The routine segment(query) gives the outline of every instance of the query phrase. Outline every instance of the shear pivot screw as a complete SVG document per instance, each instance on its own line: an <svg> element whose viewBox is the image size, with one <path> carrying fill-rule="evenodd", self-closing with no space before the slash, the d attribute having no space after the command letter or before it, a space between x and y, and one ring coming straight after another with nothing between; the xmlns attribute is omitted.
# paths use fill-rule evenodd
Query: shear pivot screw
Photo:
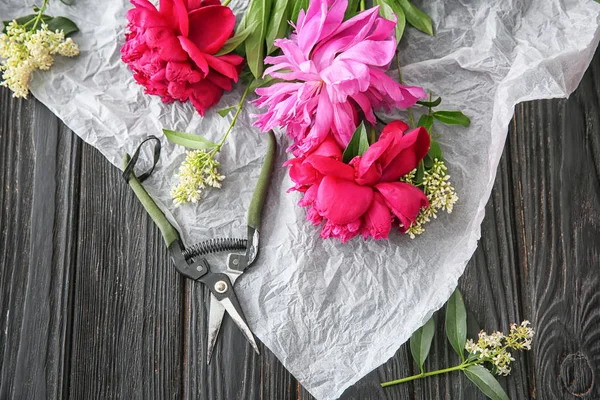
<svg viewBox="0 0 600 400"><path fill-rule="evenodd" d="M220 281L216 282L214 287L216 292L221 294L226 292L228 288L228 286L226 282L224 281Z"/></svg>
<svg viewBox="0 0 600 400"><path fill-rule="evenodd" d="M236 258L235 257L232 261L233 265L237 265L236 266L239 264L239 260Z"/></svg>

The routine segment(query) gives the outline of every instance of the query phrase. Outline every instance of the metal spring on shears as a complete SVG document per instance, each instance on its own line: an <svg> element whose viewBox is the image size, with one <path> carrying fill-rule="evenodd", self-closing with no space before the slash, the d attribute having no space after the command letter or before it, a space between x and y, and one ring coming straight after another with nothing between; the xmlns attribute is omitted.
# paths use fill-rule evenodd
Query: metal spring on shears
<svg viewBox="0 0 600 400"><path fill-rule="evenodd" d="M186 260L199 256L218 252L240 250L245 250L247 246L247 239L231 238L214 238L199 243L185 249L183 253Z"/></svg>

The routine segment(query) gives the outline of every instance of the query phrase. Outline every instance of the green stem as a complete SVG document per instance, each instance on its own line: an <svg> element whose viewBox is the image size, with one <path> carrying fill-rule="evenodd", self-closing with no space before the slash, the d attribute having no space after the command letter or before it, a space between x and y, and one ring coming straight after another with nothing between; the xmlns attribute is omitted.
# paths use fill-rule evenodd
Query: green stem
<svg viewBox="0 0 600 400"><path fill-rule="evenodd" d="M232 0L225 0L222 4L222 6L227 6L230 2Z"/></svg>
<svg viewBox="0 0 600 400"><path fill-rule="evenodd" d="M236 112L228 129L223 137L217 146L213 150L211 156L213 156L218 152L220 152L221 148L225 142L228 136L232 130L236 123L239 115L243 107L246 98L249 92L250 87L252 83L252 81L248 83L248 84L239 103L238 104Z"/></svg>
<svg viewBox="0 0 600 400"><path fill-rule="evenodd" d="M462 363L462 364L452 367L429 372L427 372L387 382L381 383L381 387L386 387L403 383L423 378L436 375L462 370L477 363Z"/></svg>
<svg viewBox="0 0 600 400"><path fill-rule="evenodd" d="M430 90L429 97L429 102L431 105L432 99L432 93ZM429 106L429 115L432 115L432 108L433 107Z"/></svg>
<svg viewBox="0 0 600 400"><path fill-rule="evenodd" d="M35 31L39 22L40 21L44 11L45 11L48 3L48 0L44 0L42 5L38 12L38 14L36 18L33 26L31 30L31 31Z"/></svg>
<svg viewBox="0 0 600 400"><path fill-rule="evenodd" d="M399 80L400 84L404 84L400 64L399 53L397 50L396 55L397 68L399 76ZM416 127L415 124L414 117L411 109L410 106L407 110L409 118L410 125L414 128Z"/></svg>
<svg viewBox="0 0 600 400"><path fill-rule="evenodd" d="M360 11L364 11L366 8L366 4L365 0L361 0L360 3Z"/></svg>

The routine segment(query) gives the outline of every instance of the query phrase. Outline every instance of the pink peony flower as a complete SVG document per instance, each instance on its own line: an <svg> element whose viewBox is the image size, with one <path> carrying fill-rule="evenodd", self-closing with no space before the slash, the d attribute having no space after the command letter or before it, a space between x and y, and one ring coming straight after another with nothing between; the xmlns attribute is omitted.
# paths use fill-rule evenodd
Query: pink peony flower
<svg viewBox="0 0 600 400"><path fill-rule="evenodd" d="M130 0L135 7L127 12L129 32L126 36L126 42L121 50L123 60L134 73L135 80L146 88L146 93L161 96L164 103L170 103L176 100L183 102L190 100L199 113L203 116L207 109L218 103L224 90L232 90L232 81L236 82L244 59L236 54L215 56L232 34L235 24L235 17L230 9L221 5L219 0L160 0L159 11L147 0Z"/></svg>
<svg viewBox="0 0 600 400"><path fill-rule="evenodd" d="M345 148L350 140L358 122L357 110L360 109L368 121L375 124L373 109L409 108L420 98L426 97L423 89L418 87L402 86L385 74L397 50L394 32L396 21L389 21L379 16L379 7L371 8L344 22L343 19L348 0L312 0L306 13L301 12L295 27L295 33L288 39L279 39L274 42L282 51L284 55L266 58L264 62L274 65L265 70L265 75L284 80L269 87L256 89L256 93L260 96L254 103L261 107L267 107L267 111L260 115L255 125L266 131L279 127L287 127L287 133L295 142L290 149L296 156L305 154L318 145L331 133L340 147Z"/></svg>
<svg viewBox="0 0 600 400"><path fill-rule="evenodd" d="M406 231L415 220L421 208L428 206L428 200L424 193L416 187L399 181L400 178L418 166L429 150L430 138L426 129L421 127L404 134L409 127L401 121L395 121L385 127L379 140L375 143L361 156L357 156L348 165L341 162L342 151L332 137L327 137L310 154L289 160L286 165L290 166L290 176L296 185L291 190L305 193L298 205L309 208L307 218L317 226L324 222L321 234L323 238L336 237L344 242L360 234L366 239L371 236L376 240L388 238L393 222L397 222L402 232Z"/></svg>

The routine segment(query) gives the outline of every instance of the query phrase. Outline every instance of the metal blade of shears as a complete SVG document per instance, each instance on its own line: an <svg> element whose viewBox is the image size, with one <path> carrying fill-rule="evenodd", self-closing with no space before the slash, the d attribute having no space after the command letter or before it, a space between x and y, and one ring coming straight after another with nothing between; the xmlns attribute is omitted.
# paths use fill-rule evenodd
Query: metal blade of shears
<svg viewBox="0 0 600 400"><path fill-rule="evenodd" d="M223 319L225 313L225 309L223 305L219 302L215 296L211 292L210 299L208 329L207 363L208 366L211 360L214 349Z"/></svg>
<svg viewBox="0 0 600 400"><path fill-rule="evenodd" d="M237 300L233 295L222 300L221 303L222 305L235 323L242 332L257 354L261 354L259 350L253 335L245 320L243 316L242 311Z"/></svg>

